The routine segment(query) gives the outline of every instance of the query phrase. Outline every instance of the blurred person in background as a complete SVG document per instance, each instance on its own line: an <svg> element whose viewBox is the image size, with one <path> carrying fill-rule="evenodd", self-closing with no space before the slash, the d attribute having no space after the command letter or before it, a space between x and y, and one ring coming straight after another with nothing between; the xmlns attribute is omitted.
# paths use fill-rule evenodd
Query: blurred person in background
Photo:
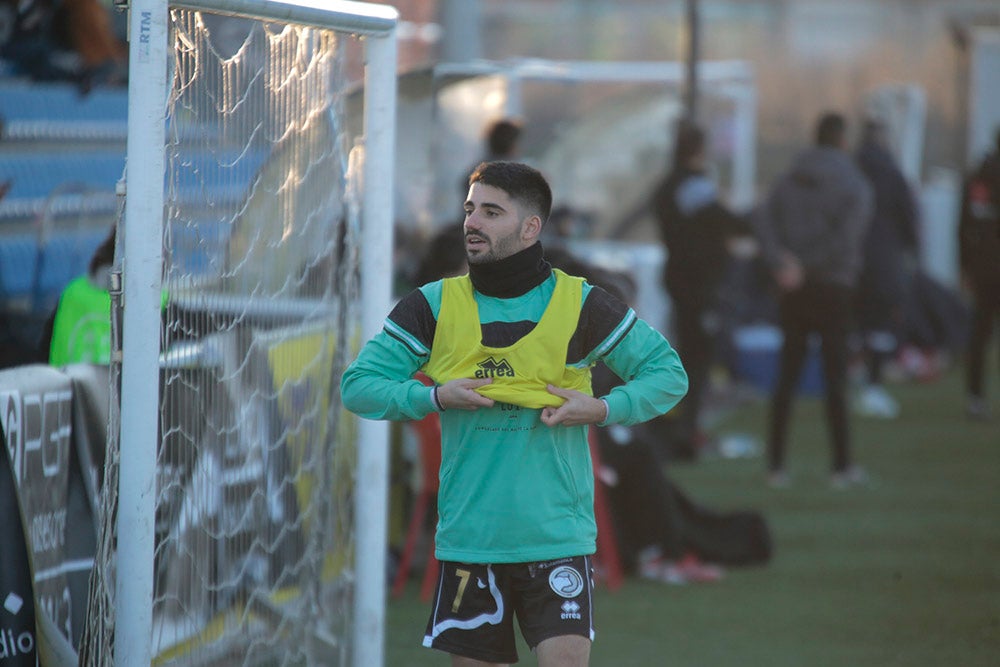
<svg viewBox="0 0 1000 667"><path fill-rule="evenodd" d="M81 86L85 92L96 85L123 85L127 80L127 45L115 32L110 8L99 0L62 0L63 23L69 45L80 56L82 63L82 75Z"/></svg>
<svg viewBox="0 0 1000 667"><path fill-rule="evenodd" d="M840 113L826 112L817 120L814 145L798 154L787 171L780 176L750 220L759 239L763 259L772 272L779 295L779 322L783 336L777 382L772 394L768 441L768 484L777 487L788 485L790 478L786 470L786 448L793 401L808 352L810 334L818 334L821 344L826 413L832 448L832 485L838 489L866 481L865 470L853 464L847 406L848 336L852 326L856 288L864 257L864 241L871 218L872 194L868 181L847 152L847 123Z"/></svg>
<svg viewBox="0 0 1000 667"><path fill-rule="evenodd" d="M510 160L517 158L520 152L520 141L524 127L521 122L512 118L502 118L491 124L487 130L485 137L487 153L485 161Z"/></svg>
<svg viewBox="0 0 1000 667"><path fill-rule="evenodd" d="M87 94L94 86L124 84L127 79L127 46L114 28L109 7L98 0L0 0L0 6L7 15L6 20L12 21L12 29L5 39L0 35L0 57L10 62L15 75L26 76L36 81L69 81L76 84L81 93Z"/></svg>
<svg viewBox="0 0 1000 667"><path fill-rule="evenodd" d="M700 423L709 382L709 376L725 318L719 289L729 269L733 252L752 237L747 221L733 212L721 201L717 185L709 173L705 131L691 120L683 119L677 123L672 166L666 178L657 188L653 197L653 208L667 253L663 282L673 305L673 331L689 377L690 389L680 406L671 447L673 454L680 459L694 460L707 439Z"/></svg>
<svg viewBox="0 0 1000 667"><path fill-rule="evenodd" d="M987 350L993 334L995 324L1000 315L1000 128L997 129L994 148L965 179L959 223L959 262L964 286L971 293L973 304L972 323L966 358L966 413L970 418L984 420L991 416L986 395L985 373Z"/></svg>
<svg viewBox="0 0 1000 667"><path fill-rule="evenodd" d="M741 566L766 563L772 555L772 542L767 521L760 513L752 510L722 511L711 509L692 500L670 477L661 453L662 446L655 431L636 426L616 424L596 429L600 464L599 477L606 489L621 561L626 572L645 580L677 585L716 582L725 576L727 566ZM595 391L601 393L610 390L620 382L605 366L594 367L593 378Z"/></svg>
<svg viewBox="0 0 1000 667"><path fill-rule="evenodd" d="M887 127L876 117L865 121L855 159L871 185L873 196L872 214L864 244L864 260L858 284L858 328L865 372L864 384L856 397L855 410L865 416L890 419L898 417L899 404L884 388L883 370L897 353L905 324L904 305L918 254L918 210L913 192L889 149Z"/></svg>
<svg viewBox="0 0 1000 667"><path fill-rule="evenodd" d="M111 347L111 311L110 284L117 228L113 225L107 236L91 257L86 274L79 276L66 285L61 294L57 306L46 322L39 343L39 355L51 365L59 367L72 363L110 364Z"/></svg>
<svg viewBox="0 0 1000 667"><path fill-rule="evenodd" d="M459 185L460 199L464 200L468 190L468 177L481 162L510 161L519 159L521 151L521 140L523 132L523 123L515 118L501 118L489 124L485 130L483 137L483 155L463 173Z"/></svg>

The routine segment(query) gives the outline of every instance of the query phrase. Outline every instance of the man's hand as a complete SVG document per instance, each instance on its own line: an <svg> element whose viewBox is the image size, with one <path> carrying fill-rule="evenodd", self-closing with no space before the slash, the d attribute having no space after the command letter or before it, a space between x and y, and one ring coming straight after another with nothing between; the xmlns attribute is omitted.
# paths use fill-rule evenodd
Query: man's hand
<svg viewBox="0 0 1000 667"><path fill-rule="evenodd" d="M494 405L494 400L480 394L475 390L480 387L492 383L492 378L480 379L458 378L437 387L437 399L441 406L446 410L450 409L475 410L481 407L490 407Z"/></svg>
<svg viewBox="0 0 1000 667"><path fill-rule="evenodd" d="M578 391L563 389L550 384L546 387L550 393L565 399L565 403L558 407L547 407L542 410L541 419L547 426L563 425L570 426L599 423L607 419L607 409L603 401Z"/></svg>

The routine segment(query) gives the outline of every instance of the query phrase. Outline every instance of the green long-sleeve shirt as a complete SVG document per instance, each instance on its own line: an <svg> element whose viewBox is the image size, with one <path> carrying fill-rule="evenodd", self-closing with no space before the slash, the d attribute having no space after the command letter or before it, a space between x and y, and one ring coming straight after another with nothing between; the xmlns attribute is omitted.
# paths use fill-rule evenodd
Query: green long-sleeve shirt
<svg viewBox="0 0 1000 667"><path fill-rule="evenodd" d="M586 426L547 426L540 421L541 410L500 403L473 411L449 410L441 412L442 446L436 555L439 560L486 563L527 562L594 553L596 532L593 510L594 482ZM635 315L634 311L604 291L584 283L579 324L569 346L566 363L586 367L602 361L626 382L607 393L608 417L604 423L637 424L670 410L687 391L687 378L677 354L663 336ZM370 340L344 374L341 387L344 404L349 410L369 419L415 420L436 410L431 388L412 378L429 360L441 298L441 282L431 283L404 297L389 316L382 331ZM541 318L554 289L555 277L551 274L538 285L514 298L497 298L474 292L479 314L484 338L495 337L491 345L502 346L515 340Z"/></svg>

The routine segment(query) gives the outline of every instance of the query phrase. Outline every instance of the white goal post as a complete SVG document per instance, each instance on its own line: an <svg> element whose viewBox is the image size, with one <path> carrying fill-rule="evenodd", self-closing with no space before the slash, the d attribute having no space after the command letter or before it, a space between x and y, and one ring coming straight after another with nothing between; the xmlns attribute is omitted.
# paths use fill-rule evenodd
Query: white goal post
<svg viewBox="0 0 1000 667"><path fill-rule="evenodd" d="M164 273L166 102L171 54L168 40L171 9L177 8L230 16L305 25L363 37L365 55L364 152L360 189L360 337L374 336L390 306L392 263L392 191L396 90L396 10L389 6L337 0L200 0L196 1L130 0L129 121L127 151L127 191L123 231L122 324L120 435L121 446L117 514L117 571L115 597L114 661L119 665L149 665L154 656L152 647L155 525L157 518L157 455L161 398L158 385L161 361L161 311L163 307ZM383 664L387 458L388 429L385 423L360 420L357 429L356 497L355 592L352 664L367 667Z"/></svg>

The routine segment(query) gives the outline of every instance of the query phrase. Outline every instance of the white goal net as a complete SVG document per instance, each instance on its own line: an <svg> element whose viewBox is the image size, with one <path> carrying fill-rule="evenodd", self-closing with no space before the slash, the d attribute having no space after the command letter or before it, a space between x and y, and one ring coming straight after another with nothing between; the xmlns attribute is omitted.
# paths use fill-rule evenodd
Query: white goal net
<svg viewBox="0 0 1000 667"><path fill-rule="evenodd" d="M158 347L156 368L145 387L155 397L156 442L152 484L151 563L126 562L133 537L126 513L141 499L129 497L125 452L143 442L123 415L141 398L128 383L130 307L116 313L124 333L122 363L112 365L112 414L102 507L103 521L80 664L111 664L136 607L144 614L141 583L137 602L123 598L134 572L151 572L148 653L154 665L346 665L360 661L353 651L357 570L355 479L358 466L357 425L339 406L339 377L363 333L359 303L364 294L360 251L363 229L365 148L344 130L345 53L363 39L351 31L274 19L275 2L222 2L221 14L171 7L168 16L163 225L120 224L119 250L125 301L131 307L129 283L141 258L130 256L130 235L147 230L160 235L160 339L140 343ZM232 15L232 5L267 6L273 11L260 18ZM135 163L130 137L128 177L147 166ZM350 10L361 3L326 3ZM138 196L129 177L127 198Z"/></svg>

